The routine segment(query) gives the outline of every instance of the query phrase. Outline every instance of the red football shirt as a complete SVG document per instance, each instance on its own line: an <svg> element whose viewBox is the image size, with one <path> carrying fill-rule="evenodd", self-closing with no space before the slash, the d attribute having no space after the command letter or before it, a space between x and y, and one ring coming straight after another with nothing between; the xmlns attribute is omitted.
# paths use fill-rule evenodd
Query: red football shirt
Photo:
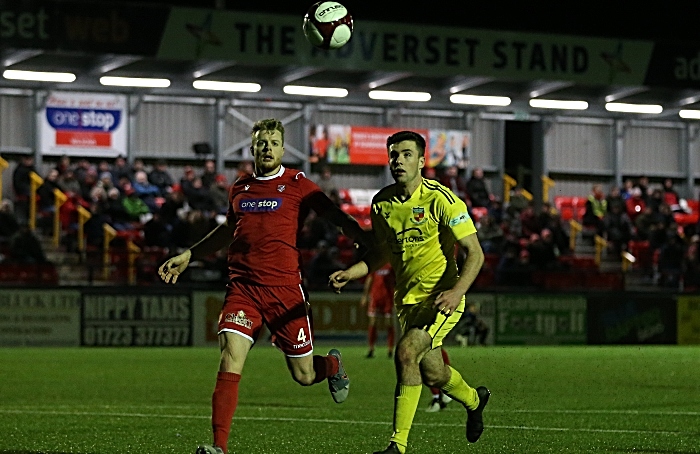
<svg viewBox="0 0 700 454"><path fill-rule="evenodd" d="M301 272L301 257L297 245L297 238L310 208L320 215L333 205L316 184L306 178L302 172L282 167L277 174L266 177L252 177L242 178L232 185L229 196L229 206L227 215L229 226L235 226L233 238L228 251L229 276L231 280L240 279L263 285L274 286L294 285L302 283Z"/></svg>

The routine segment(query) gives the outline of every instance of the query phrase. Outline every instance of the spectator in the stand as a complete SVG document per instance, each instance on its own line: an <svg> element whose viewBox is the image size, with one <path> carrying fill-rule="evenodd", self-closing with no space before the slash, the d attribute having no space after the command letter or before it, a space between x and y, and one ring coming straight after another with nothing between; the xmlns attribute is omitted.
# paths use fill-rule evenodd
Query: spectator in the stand
<svg viewBox="0 0 700 454"><path fill-rule="evenodd" d="M188 203L193 210L198 210L204 212L214 211L216 207L211 196L209 188L204 186L201 178L197 177L193 181L191 190L187 197Z"/></svg>
<svg viewBox="0 0 700 454"><path fill-rule="evenodd" d="M142 215L148 214L151 212L149 208L140 197L139 199L137 192L132 188L128 188L125 192L126 197L124 197L122 201L124 209L129 216L129 220L133 222L139 222Z"/></svg>
<svg viewBox="0 0 700 454"><path fill-rule="evenodd" d="M642 190L638 187L636 187L631 190L631 195L626 201L626 213L633 222L639 214L644 211L646 207L646 203L642 197Z"/></svg>
<svg viewBox="0 0 700 454"><path fill-rule="evenodd" d="M98 163L97 168L97 174L101 176L104 172L112 174L111 173L111 166L108 161L104 160L100 160Z"/></svg>
<svg viewBox="0 0 700 454"><path fill-rule="evenodd" d="M15 214L21 223L26 223L28 219L29 200L30 192L30 174L36 171L34 165L34 157L31 155L24 155L13 172L12 181L15 199L14 204Z"/></svg>
<svg viewBox="0 0 700 454"><path fill-rule="evenodd" d="M640 191L641 197L647 205L649 201L650 192L649 189L649 181L647 176L641 176L637 182L636 186Z"/></svg>
<svg viewBox="0 0 700 454"><path fill-rule="evenodd" d="M603 230L602 235L608 242L610 250L618 257L621 252L627 249L627 243L632 239L633 227L632 222L627 214L621 210L621 206L615 205L612 210L607 212L603 220Z"/></svg>
<svg viewBox="0 0 700 454"><path fill-rule="evenodd" d="M225 214L228 208L229 198L229 185L225 175L220 174L215 177L215 184L211 186L209 192L215 212L219 214Z"/></svg>
<svg viewBox="0 0 700 454"><path fill-rule="evenodd" d="M95 166L89 166L83 175L82 179L78 179L80 186L80 194L83 199L87 201L90 197L90 194L93 188L97 185L98 177L97 171Z"/></svg>
<svg viewBox="0 0 700 454"><path fill-rule="evenodd" d="M58 185L64 193L69 194L80 194L81 190L80 183L76 178L73 171L69 168L59 179Z"/></svg>
<svg viewBox="0 0 700 454"><path fill-rule="evenodd" d="M115 160L113 166L112 172L113 176L113 181L116 185L123 178L127 178L130 182L133 178L133 174L126 160L123 156L118 156Z"/></svg>
<svg viewBox="0 0 700 454"><path fill-rule="evenodd" d="M21 263L34 263L38 264L47 262L45 254L39 240L31 230L28 225L22 225L16 233L10 238L10 256L12 260Z"/></svg>
<svg viewBox="0 0 700 454"><path fill-rule="evenodd" d="M326 288L328 284L328 276L338 270L347 268L339 259L339 252L338 248L321 239L316 247L318 252L311 260L308 267L308 271L307 282L310 289L317 289Z"/></svg>
<svg viewBox="0 0 700 454"><path fill-rule="evenodd" d="M468 197L467 184L459 173L459 169L456 165L447 166L438 181L448 188L463 201L466 201ZM472 198L472 206L488 206L486 205L480 205L474 204L474 200Z"/></svg>
<svg viewBox="0 0 700 454"><path fill-rule="evenodd" d="M82 185L85 180L86 175L92 168L96 170L96 168L90 164L88 160L82 157L76 164L73 169L75 177Z"/></svg>
<svg viewBox="0 0 700 454"><path fill-rule="evenodd" d="M525 237L529 237L533 234L539 234L542 227L538 221L538 217L535 212L533 205L531 201L520 213L521 236Z"/></svg>
<svg viewBox="0 0 700 454"><path fill-rule="evenodd" d="M4 239L7 240L19 230L19 221L13 212L11 202L8 200L2 200L0 203L0 239Z"/></svg>
<svg viewBox="0 0 700 454"><path fill-rule="evenodd" d="M138 196L149 208L152 213L156 210L155 198L159 196L160 192L159 188L149 182L147 174L145 171L137 171L134 175L134 179L132 186Z"/></svg>
<svg viewBox="0 0 700 454"><path fill-rule="evenodd" d="M496 223L500 225L503 221L503 204L501 198L495 196L491 202L490 206L488 210L488 214L493 218Z"/></svg>
<svg viewBox="0 0 700 454"><path fill-rule="evenodd" d="M165 197L165 201L160 207L159 212L164 222L173 227L181 221L178 215L178 211L187 211L188 205L186 210L186 199L179 185L174 185L171 192Z"/></svg>
<svg viewBox="0 0 700 454"><path fill-rule="evenodd" d="M613 205L618 205L623 213L626 207L625 204L625 200L621 194L620 188L615 185L614 184L611 188L609 193L606 198L607 206L607 210L610 211Z"/></svg>
<svg viewBox="0 0 700 454"><path fill-rule="evenodd" d="M131 168L132 182L134 178L136 173L141 171L146 172L145 165L142 159L138 158L133 161Z"/></svg>
<svg viewBox="0 0 700 454"><path fill-rule="evenodd" d="M553 242L551 240L551 233L548 229L544 231L549 237L545 243L541 235L535 234L531 235L527 248L530 258L530 264L537 270L551 270L556 268L557 261L557 257Z"/></svg>
<svg viewBox="0 0 700 454"><path fill-rule="evenodd" d="M523 188L520 186L516 186L513 190L513 192L510 197L510 201L508 205L507 211L510 216L517 216L524 208L528 206L530 202L523 192Z"/></svg>
<svg viewBox="0 0 700 454"><path fill-rule="evenodd" d="M632 196L632 191L635 187L634 183L632 179L625 179L622 190L620 192L621 197L626 201L628 199Z"/></svg>
<svg viewBox="0 0 700 454"><path fill-rule="evenodd" d="M607 201L601 184L595 184L592 189L592 193L588 197L585 207L585 211L582 220L582 225L595 228L597 234L602 236L603 228L603 218L608 210L607 207Z"/></svg>
<svg viewBox="0 0 700 454"><path fill-rule="evenodd" d="M145 223L143 228L145 245L151 247L159 247L164 248L170 246L170 228L167 223L165 223L159 213L154 213L153 217Z"/></svg>
<svg viewBox="0 0 700 454"><path fill-rule="evenodd" d="M173 185L174 181L167 168L166 160L160 159L155 164L153 169L148 175L148 181L153 185L158 188L160 196L165 196Z"/></svg>
<svg viewBox="0 0 700 454"><path fill-rule="evenodd" d="M243 178L251 177L254 173L254 167L252 161L243 161L238 164L237 169L237 173L236 180Z"/></svg>
<svg viewBox="0 0 700 454"><path fill-rule="evenodd" d="M659 212L661 204L665 203L664 200L664 196L662 190L658 188L652 189L646 205L651 207L653 212Z"/></svg>
<svg viewBox="0 0 700 454"><path fill-rule="evenodd" d="M184 167L184 171L183 175L180 180L180 186L182 191L187 199L189 199L191 191L193 187L193 183L196 178L195 170L190 166L188 165Z"/></svg>
<svg viewBox="0 0 700 454"><path fill-rule="evenodd" d="M109 224L117 230L126 230L130 228L130 224L132 220L131 215L125 210L123 197L118 188L113 188L107 191L107 197L105 213Z"/></svg>
<svg viewBox="0 0 700 454"><path fill-rule="evenodd" d="M321 168L320 177L317 183L323 192L324 192L328 197L333 190L338 190L337 186L330 167L326 165Z"/></svg>
<svg viewBox="0 0 700 454"><path fill-rule="evenodd" d="M472 170L472 176L466 184L466 192L474 207L484 207L489 208L491 203L491 197L484 178L483 168L477 167Z"/></svg>
<svg viewBox="0 0 700 454"><path fill-rule="evenodd" d="M59 172L55 169L51 169L47 174L42 185L38 188L37 193L39 200L39 211L46 213L54 213L54 203L55 197L54 192L55 188L60 190L59 181Z"/></svg>
<svg viewBox="0 0 700 454"><path fill-rule="evenodd" d="M480 225L477 231L477 238L478 238L484 253L489 254L500 253L502 244L504 239L504 233L500 226L499 226L489 214L480 218Z"/></svg>
<svg viewBox="0 0 700 454"><path fill-rule="evenodd" d="M101 187L107 192L111 189L115 187L111 172L106 171L108 172L104 172L100 173L99 178L97 185Z"/></svg>
<svg viewBox="0 0 700 454"><path fill-rule="evenodd" d="M203 174L201 176L202 183L204 187L209 188L214 185L216 177L217 177L218 173L216 170L216 163L213 159L209 159L205 161Z"/></svg>
<svg viewBox="0 0 700 454"><path fill-rule="evenodd" d="M59 158L58 164L57 162L55 169L58 171L60 177L64 174L67 170L71 168L70 156L64 155Z"/></svg>
<svg viewBox="0 0 700 454"><path fill-rule="evenodd" d="M667 287L678 288L682 272L685 250L683 242L676 232L669 232L667 242L660 248L658 268L659 276L659 280L658 284L663 287Z"/></svg>
<svg viewBox="0 0 700 454"><path fill-rule="evenodd" d="M551 216L547 224L543 225L552 233L552 240L560 254L561 255L567 254L571 252L569 248L569 242L570 238L569 235L565 229L559 213L556 213Z"/></svg>
<svg viewBox="0 0 700 454"><path fill-rule="evenodd" d="M511 286L532 286L532 273L535 269L530 263L530 253L525 249L521 250L517 248L508 247L504 253L496 269L495 278L496 285Z"/></svg>
<svg viewBox="0 0 700 454"><path fill-rule="evenodd" d="M666 178L663 183L663 194L664 202L668 204L671 207L672 211L677 211L680 202L680 198L678 194L675 190L673 186L673 180L670 178Z"/></svg>
<svg viewBox="0 0 700 454"><path fill-rule="evenodd" d="M645 207L644 211L637 216L634 221L635 231L635 235L636 239L643 241L650 239L652 229L656 228L656 217L651 208L652 207Z"/></svg>
<svg viewBox="0 0 700 454"><path fill-rule="evenodd" d="M547 202L543 202L539 213L537 216L537 221L540 228L546 228L550 222L553 216L554 216L558 213L556 209L552 207L551 203Z"/></svg>

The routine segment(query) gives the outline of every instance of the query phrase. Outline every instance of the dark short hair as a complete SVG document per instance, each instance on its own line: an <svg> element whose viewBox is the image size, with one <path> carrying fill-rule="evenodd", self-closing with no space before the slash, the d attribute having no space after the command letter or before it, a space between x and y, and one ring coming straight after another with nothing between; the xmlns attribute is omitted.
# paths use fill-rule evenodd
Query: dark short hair
<svg viewBox="0 0 700 454"><path fill-rule="evenodd" d="M259 131L280 131L282 138L282 143L284 143L284 127L281 121L273 118L260 120L254 123L251 132L251 136L253 136Z"/></svg>
<svg viewBox="0 0 700 454"><path fill-rule="evenodd" d="M426 146L426 142L423 136L413 131L401 131L391 135L387 139L387 150L389 150L390 146L397 143L404 141L412 141L416 144L421 155L424 155Z"/></svg>

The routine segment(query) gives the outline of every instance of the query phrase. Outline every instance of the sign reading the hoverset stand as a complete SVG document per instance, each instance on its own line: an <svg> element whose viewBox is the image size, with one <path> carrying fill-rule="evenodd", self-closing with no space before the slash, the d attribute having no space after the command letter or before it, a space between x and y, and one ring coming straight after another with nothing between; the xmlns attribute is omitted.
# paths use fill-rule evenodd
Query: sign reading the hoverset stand
<svg viewBox="0 0 700 454"><path fill-rule="evenodd" d="M51 291L41 290L25 290L5 289L0 292L0 346L79 346L80 320L80 293L76 291L55 290Z"/></svg>
<svg viewBox="0 0 700 454"><path fill-rule="evenodd" d="M43 155L56 155L106 157L115 157L126 154L127 145L126 116L127 97L120 95L54 92L48 96L45 107L39 115L40 137L40 149Z"/></svg>
<svg viewBox="0 0 700 454"><path fill-rule="evenodd" d="M185 346L192 345L192 302L189 294L132 294L99 292L94 294L85 292L83 296L81 345L90 346Z"/></svg>
<svg viewBox="0 0 700 454"><path fill-rule="evenodd" d="M499 295L497 299L496 324L496 344L582 344L586 342L586 299L580 296L570 295Z"/></svg>

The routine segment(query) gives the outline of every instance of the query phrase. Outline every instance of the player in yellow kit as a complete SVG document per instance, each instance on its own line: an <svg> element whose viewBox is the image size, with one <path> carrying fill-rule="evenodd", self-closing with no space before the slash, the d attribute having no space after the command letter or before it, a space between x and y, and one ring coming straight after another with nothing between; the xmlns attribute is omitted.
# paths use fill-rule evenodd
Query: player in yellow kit
<svg viewBox="0 0 700 454"><path fill-rule="evenodd" d="M394 432L388 448L377 453L406 453L408 436L420 397L422 383L439 389L465 407L468 415L466 433L468 441L476 442L483 431L482 413L491 393L486 387L471 388L457 371L443 362L441 347L444 338L460 319L465 308L465 294L475 279L483 263L483 253L475 234L476 230L464 202L444 186L432 180L422 178L421 170L425 165L425 139L413 131L401 131L387 138L390 169L396 183L381 190L373 199L371 214L375 245L364 259L346 270L330 275L330 285L338 292L349 280L358 279L389 261L396 274L396 290L394 300L403 334L397 345L395 357L397 376L394 413ZM456 268L455 243L466 249L467 257L461 272Z"/></svg>

